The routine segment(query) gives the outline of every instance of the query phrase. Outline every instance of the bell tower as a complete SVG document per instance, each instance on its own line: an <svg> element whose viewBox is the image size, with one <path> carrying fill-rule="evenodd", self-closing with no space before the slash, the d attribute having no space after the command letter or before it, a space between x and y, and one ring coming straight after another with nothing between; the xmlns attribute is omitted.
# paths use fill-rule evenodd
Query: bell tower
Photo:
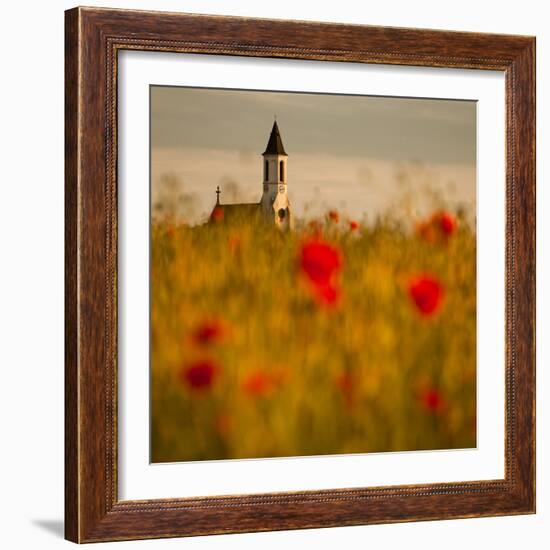
<svg viewBox="0 0 550 550"><path fill-rule="evenodd" d="M266 149L262 155L263 159L263 192L261 200L262 211L265 219L270 222L273 222L282 229L290 229L292 225L291 211L287 191L287 164L288 156L284 148L278 126L275 119L271 132Z"/></svg>

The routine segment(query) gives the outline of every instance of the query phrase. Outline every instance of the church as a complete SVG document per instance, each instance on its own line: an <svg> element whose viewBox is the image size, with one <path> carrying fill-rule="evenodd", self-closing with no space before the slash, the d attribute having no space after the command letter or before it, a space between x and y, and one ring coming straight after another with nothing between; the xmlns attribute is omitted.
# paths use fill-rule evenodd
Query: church
<svg viewBox="0 0 550 550"><path fill-rule="evenodd" d="M293 229L293 217L287 190L287 166L288 156L284 148L278 126L275 119L266 148L262 155L263 171L263 191L260 201L256 203L224 204L220 201L221 190L218 185L216 192L217 196L216 204L209 218L209 222L223 220L229 222L240 219L256 217L283 230Z"/></svg>

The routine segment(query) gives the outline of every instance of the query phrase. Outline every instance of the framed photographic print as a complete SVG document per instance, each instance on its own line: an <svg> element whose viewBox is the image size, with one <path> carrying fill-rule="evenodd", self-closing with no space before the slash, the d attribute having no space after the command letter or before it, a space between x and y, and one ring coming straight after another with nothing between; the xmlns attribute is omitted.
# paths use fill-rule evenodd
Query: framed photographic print
<svg viewBox="0 0 550 550"><path fill-rule="evenodd" d="M75 543L531 513L535 512L535 148L535 40L531 37L86 8L66 11L66 537Z"/></svg>

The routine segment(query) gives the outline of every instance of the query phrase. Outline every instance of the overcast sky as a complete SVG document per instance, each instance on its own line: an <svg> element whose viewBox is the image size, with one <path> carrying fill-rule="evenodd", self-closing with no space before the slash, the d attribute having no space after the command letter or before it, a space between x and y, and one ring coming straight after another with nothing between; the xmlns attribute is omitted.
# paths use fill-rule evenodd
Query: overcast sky
<svg viewBox="0 0 550 550"><path fill-rule="evenodd" d="M476 102L465 101L230 90L153 86L151 92L152 202L173 201L173 196L179 197L178 209L192 224L201 221L215 203L214 190L218 184L222 189L222 202L257 202L261 196L262 170L261 154L265 148L275 115L288 156L288 174L289 196L297 216L318 215L323 208L336 207L356 218L371 218L400 203L416 201L419 211L426 207L426 188L440 196L451 208L460 205L475 211L476 117Z"/></svg>

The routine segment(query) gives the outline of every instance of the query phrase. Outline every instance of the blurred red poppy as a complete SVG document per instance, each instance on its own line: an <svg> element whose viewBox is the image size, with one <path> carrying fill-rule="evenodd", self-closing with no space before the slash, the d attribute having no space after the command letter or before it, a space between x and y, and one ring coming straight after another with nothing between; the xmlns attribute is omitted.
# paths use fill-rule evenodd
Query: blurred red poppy
<svg viewBox="0 0 550 550"><path fill-rule="evenodd" d="M333 246L319 239L315 239L304 242L301 247L300 258L300 266L303 272L309 279L313 283L317 285L329 285L333 280L335 276L342 268L343 263L340 251Z"/></svg>
<svg viewBox="0 0 550 550"><path fill-rule="evenodd" d="M328 212L328 216L331 221L335 223L338 223L339 221L339 213L335 210L331 210Z"/></svg>
<svg viewBox="0 0 550 550"><path fill-rule="evenodd" d="M213 360L207 359L202 359L188 365L184 365L179 372L179 378L181 382L186 384L191 390L204 391L209 390L212 386L219 373L219 367Z"/></svg>
<svg viewBox="0 0 550 550"><path fill-rule="evenodd" d="M205 346L221 342L228 336L228 330L226 325L219 320L208 320L198 325L192 333L192 339L196 344Z"/></svg>
<svg viewBox="0 0 550 550"><path fill-rule="evenodd" d="M337 377L335 381L336 385L341 391L345 402L348 407L352 406L354 403L354 394L355 380L350 372L344 372Z"/></svg>
<svg viewBox="0 0 550 550"><path fill-rule="evenodd" d="M220 207L215 207L213 211L212 210L211 218L216 222L222 221L224 217L224 212L222 208Z"/></svg>
<svg viewBox="0 0 550 550"><path fill-rule="evenodd" d="M442 232L447 237L453 234L456 228L456 218L448 212L444 211L439 214L439 225Z"/></svg>
<svg viewBox="0 0 550 550"><path fill-rule="evenodd" d="M237 235L233 235L229 237L228 241L228 245L229 249L232 254L239 254L241 251L242 243L242 239Z"/></svg>
<svg viewBox="0 0 550 550"><path fill-rule="evenodd" d="M319 239L313 239L303 243L301 248L300 257L300 265L302 272L306 277L309 283L313 296L320 306L332 308L340 302L341 292L337 283L337 279L343 265L343 261L341 253L337 248Z"/></svg>
<svg viewBox="0 0 550 550"><path fill-rule="evenodd" d="M428 411L434 413L441 412L444 406L444 402L442 397L440 393L437 389L433 388L428 388L421 393L420 398L420 402L423 408Z"/></svg>
<svg viewBox="0 0 550 550"><path fill-rule="evenodd" d="M429 221L422 221L417 224L416 229L416 234L422 239L427 242L432 243L436 243L439 238L439 234L437 228Z"/></svg>
<svg viewBox="0 0 550 550"><path fill-rule="evenodd" d="M242 385L243 389L249 396L256 397L264 397L270 394L273 390L275 386L275 380L268 374L261 371L256 371L248 374L245 378Z"/></svg>
<svg viewBox="0 0 550 550"><path fill-rule="evenodd" d="M454 215L447 211L442 210L434 213L428 220L418 223L416 230L418 235L425 240L432 243L442 242L446 242L449 237L455 232L457 225L457 221Z"/></svg>
<svg viewBox="0 0 550 550"><path fill-rule="evenodd" d="M359 228L359 224L357 221L353 221L353 220L349 222L349 226L351 231L354 231L358 229Z"/></svg>
<svg viewBox="0 0 550 550"><path fill-rule="evenodd" d="M412 301L421 315L428 317L437 313L441 307L444 296L444 290L442 284L433 276L426 274L415 277L410 280L408 288L409 295Z"/></svg>
<svg viewBox="0 0 550 550"><path fill-rule="evenodd" d="M341 296L341 292L339 288L331 284L324 285L314 285L313 290L314 294L319 304L330 308L335 306L339 303Z"/></svg>

